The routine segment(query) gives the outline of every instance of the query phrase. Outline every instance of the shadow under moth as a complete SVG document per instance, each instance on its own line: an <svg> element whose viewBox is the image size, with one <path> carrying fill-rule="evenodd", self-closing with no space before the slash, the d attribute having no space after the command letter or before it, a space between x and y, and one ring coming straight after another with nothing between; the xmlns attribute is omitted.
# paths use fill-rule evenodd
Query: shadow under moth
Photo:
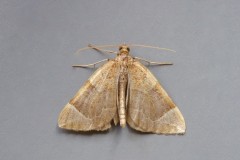
<svg viewBox="0 0 240 160"><path fill-rule="evenodd" d="M121 127L125 127L127 123L132 128L139 131L160 134L184 134L186 129L185 121L180 111L154 76L141 62L142 61L146 62L150 65L167 65L172 63L164 63L150 62L140 58L129 56L129 46L125 45L121 45L115 59L111 60L107 59L99 62L107 61L106 63L97 69L94 73L80 89L76 94L63 109L60 114L58 120L58 126L64 129L76 131L104 131L110 129L112 120L116 126L119 122ZM100 51L115 52L107 50L103 50L91 45L88 47ZM86 67L95 66L98 62L97 63L88 65L77 65L73 67Z"/></svg>

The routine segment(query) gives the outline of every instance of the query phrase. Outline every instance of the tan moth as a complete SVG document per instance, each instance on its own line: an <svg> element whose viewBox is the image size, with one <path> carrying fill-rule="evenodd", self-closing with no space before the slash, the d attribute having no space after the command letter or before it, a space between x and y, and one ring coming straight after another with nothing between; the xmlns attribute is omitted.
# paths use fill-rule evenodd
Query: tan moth
<svg viewBox="0 0 240 160"><path fill-rule="evenodd" d="M111 60L106 60L106 63L95 71L95 72L63 109L60 114L58 120L58 126L64 129L78 131L92 131L90 130L103 131L108 130L111 126L112 120L116 126L119 122L121 127L125 127L127 123L132 128L139 131L160 134L184 134L186 129L184 118L178 108L171 99L154 76L140 61L144 61L151 65L167 65L172 63L164 63L150 62L140 58L129 56L129 46L125 45L121 45L115 59ZM84 67L95 66L95 64L88 65L77 65L73 67ZM113 52L112 51L102 50L93 46L88 47L101 51Z"/></svg>

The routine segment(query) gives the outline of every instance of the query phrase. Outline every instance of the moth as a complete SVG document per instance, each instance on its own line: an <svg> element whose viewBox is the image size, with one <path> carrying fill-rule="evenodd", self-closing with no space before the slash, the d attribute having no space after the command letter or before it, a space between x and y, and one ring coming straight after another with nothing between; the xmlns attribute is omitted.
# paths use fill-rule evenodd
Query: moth
<svg viewBox="0 0 240 160"><path fill-rule="evenodd" d="M138 131L160 134L184 134L186 129L184 118L178 108L154 76L140 61L144 61L151 65L166 65L171 63L162 63L150 62L140 58L130 56L129 52L130 52L129 46L125 45L121 45L115 59L109 60L95 71L95 72L80 89L76 94L66 105L61 112L58 119L58 126L64 129L76 131L103 131L108 130L111 126L112 122L116 125L120 123L120 127L125 127L127 123L132 128ZM90 65L78 65L74 67L87 67ZM99 48L91 46L95 49L100 50Z"/></svg>

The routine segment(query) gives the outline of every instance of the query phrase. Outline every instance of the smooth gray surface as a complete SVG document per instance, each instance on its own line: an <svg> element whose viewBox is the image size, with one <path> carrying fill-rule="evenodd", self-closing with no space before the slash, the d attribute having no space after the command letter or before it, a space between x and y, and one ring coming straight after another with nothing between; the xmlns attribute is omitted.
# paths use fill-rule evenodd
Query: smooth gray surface
<svg viewBox="0 0 240 160"><path fill-rule="evenodd" d="M206 160L210 159L227 160L237 160L240 156L239 148L240 144L240 115L240 65L240 31L240 1L215 0L151 1L119 1L101 0L83 1L76 0L72 1L20 0L0 0L0 7L0 160L24 160L28 159L41 160L45 159L58 160L71 159L87 160L91 159L104 160L123 160L163 159ZM150 68L179 107L185 118L187 126L187 134L183 136L169 136L137 133L128 128L113 127L108 133L92 134L75 134L71 132L65 132L57 128L57 120L59 112L68 101L94 71L90 69L71 69L72 64L90 63L112 56L101 54L91 50L77 55L73 54L77 49L83 47L89 43L98 44L120 44L124 42L130 43L148 44L175 49L178 53L170 53L151 49L137 48L132 49L132 55L156 61L167 61L174 62L174 66L156 67Z"/></svg>

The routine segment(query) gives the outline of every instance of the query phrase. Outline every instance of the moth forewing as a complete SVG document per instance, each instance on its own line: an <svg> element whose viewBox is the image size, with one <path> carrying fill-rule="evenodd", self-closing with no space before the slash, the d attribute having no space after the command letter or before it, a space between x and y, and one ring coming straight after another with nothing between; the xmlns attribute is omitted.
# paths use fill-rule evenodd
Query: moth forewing
<svg viewBox="0 0 240 160"><path fill-rule="evenodd" d="M148 69L139 62L135 60L128 68L128 70L130 77L129 84L130 82L130 96L128 110L128 114L127 121L130 126L135 129L144 132L150 132L160 134L183 134L186 128L184 119L181 113L177 107L165 91L160 84Z"/></svg>
<svg viewBox="0 0 240 160"><path fill-rule="evenodd" d="M83 86L64 108L59 116L58 123L59 127L61 128L78 131L101 130L105 130L110 128L112 119L116 116L117 111L117 107L116 103L117 99L117 88L116 84L118 76L119 68L118 64L114 60L110 60L96 71Z"/></svg>

